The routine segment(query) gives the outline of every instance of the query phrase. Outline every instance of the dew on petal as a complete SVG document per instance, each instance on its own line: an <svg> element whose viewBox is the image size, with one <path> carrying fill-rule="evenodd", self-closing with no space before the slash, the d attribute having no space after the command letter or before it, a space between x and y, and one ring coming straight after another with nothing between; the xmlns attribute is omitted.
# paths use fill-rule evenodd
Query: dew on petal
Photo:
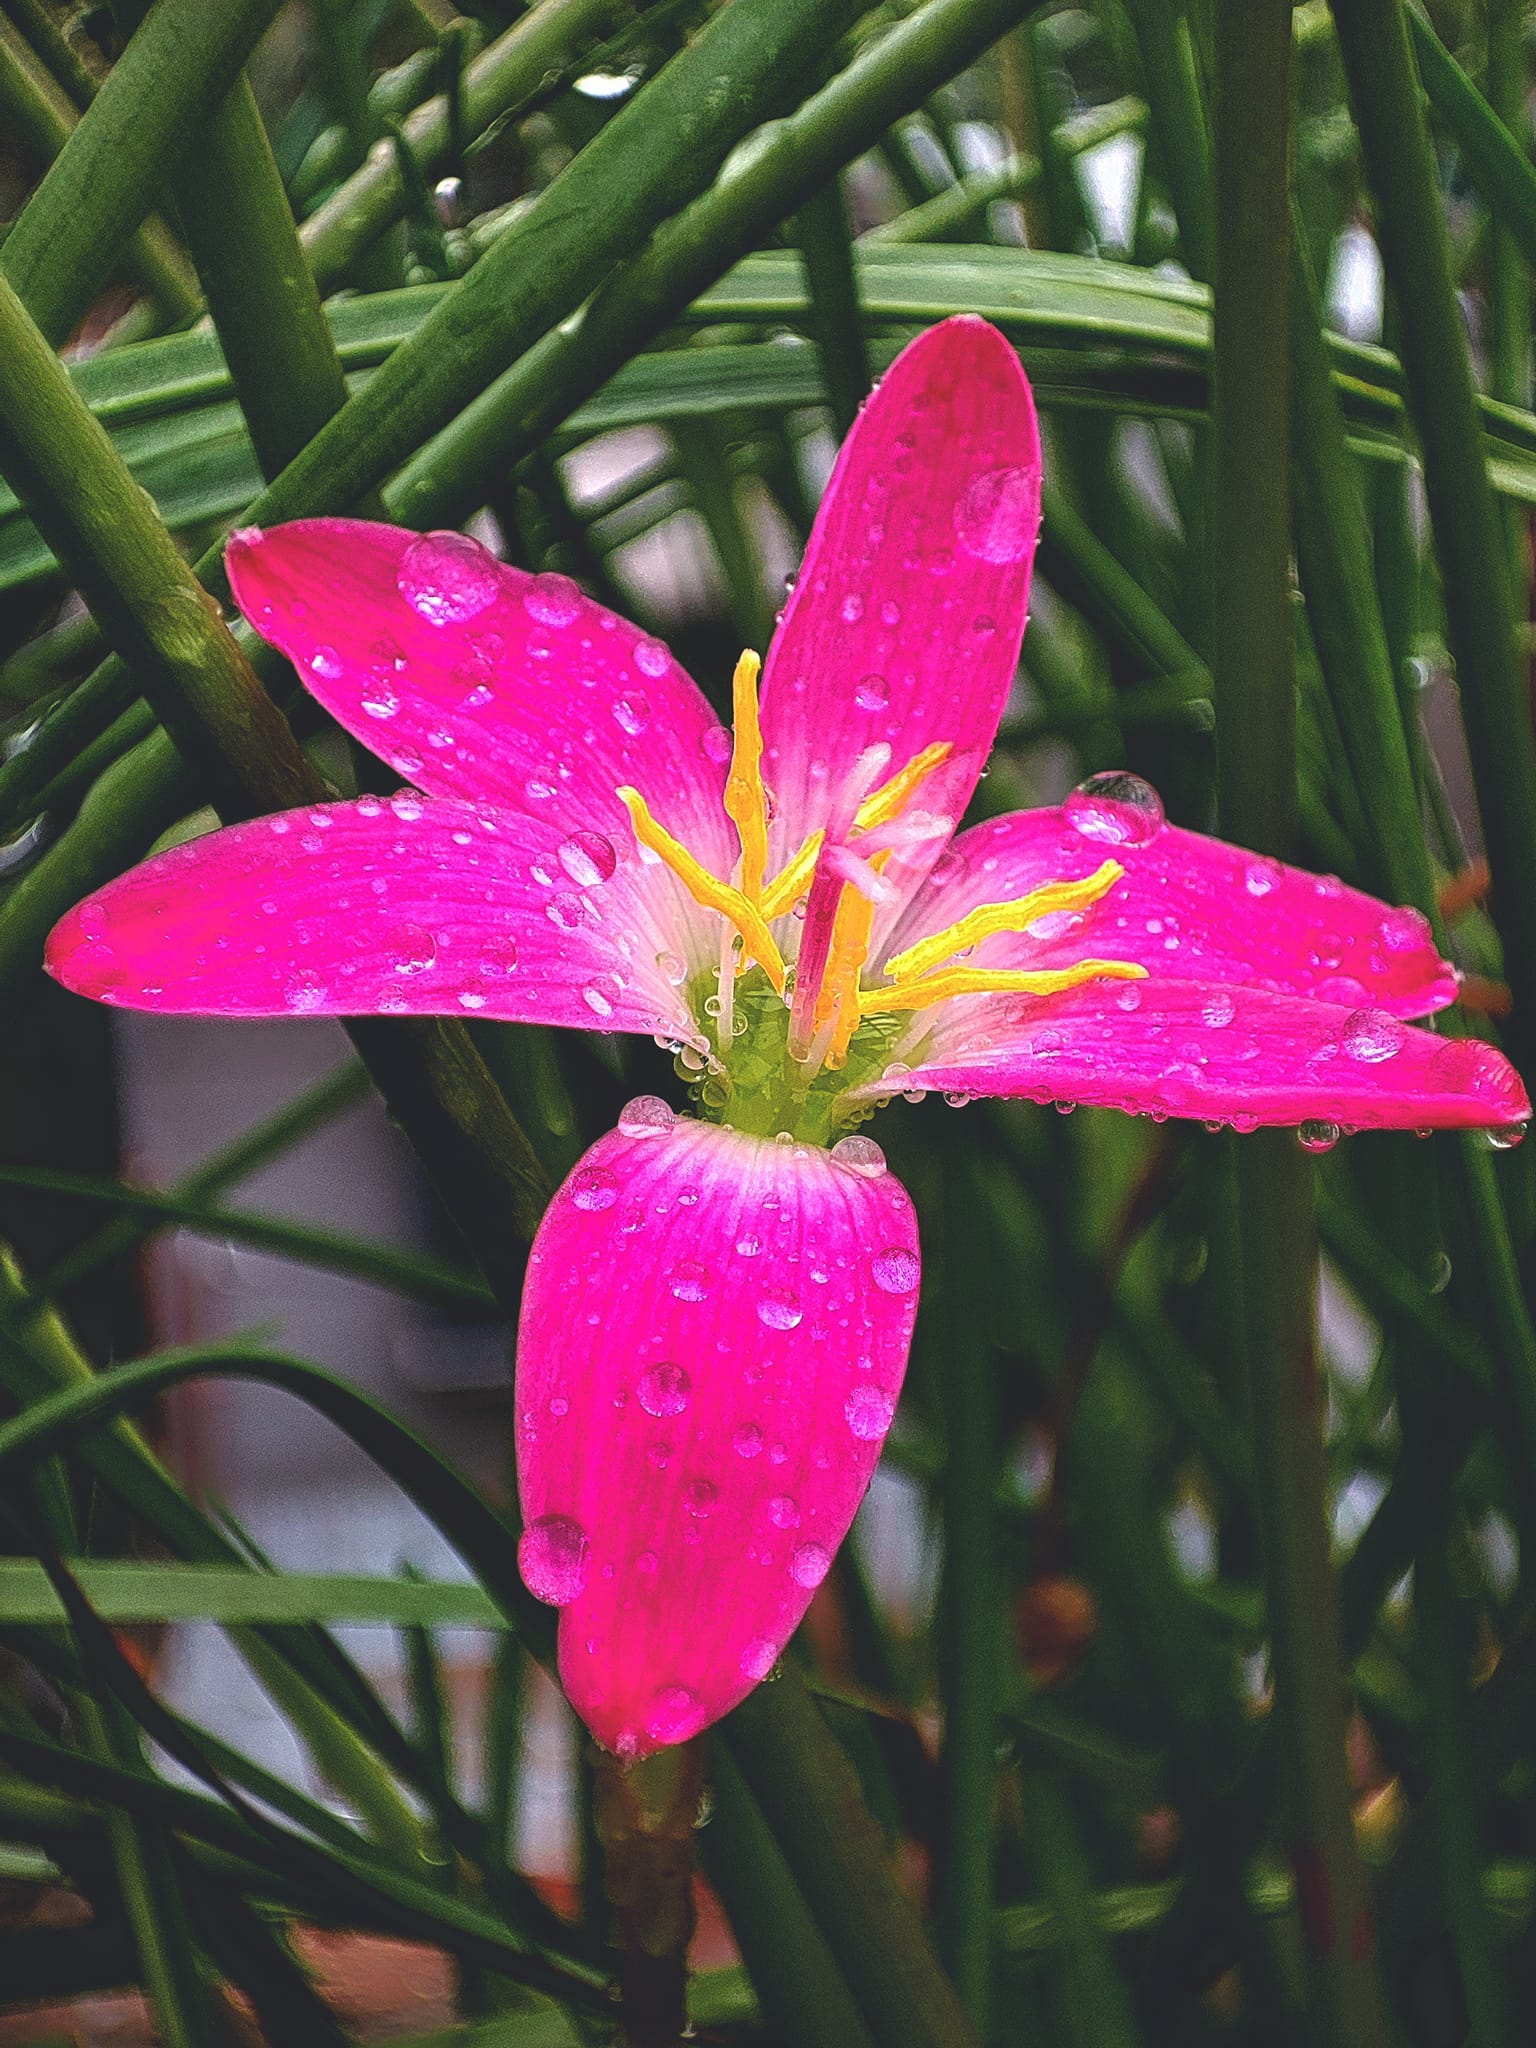
<svg viewBox="0 0 1536 2048"><path fill-rule="evenodd" d="M886 1158L879 1144L865 1135L851 1134L839 1140L832 1146L830 1156L835 1163L861 1178L874 1179L883 1176L887 1170Z"/></svg>
<svg viewBox="0 0 1536 2048"><path fill-rule="evenodd" d="M616 869L617 857L611 841L596 832L579 831L563 841L558 850L559 861L567 876L580 887L589 888L599 886L611 878Z"/></svg>
<svg viewBox="0 0 1536 2048"><path fill-rule="evenodd" d="M1283 878L1283 869L1278 862L1268 858L1261 858L1247 864L1244 880L1246 892L1252 897L1263 898L1272 892L1280 883Z"/></svg>
<svg viewBox="0 0 1536 2048"><path fill-rule="evenodd" d="M705 1479L696 1479L690 1483L685 1494L685 1506L689 1515L695 1519L705 1519L711 1514L718 1503L718 1491L713 1483Z"/></svg>
<svg viewBox="0 0 1536 2048"><path fill-rule="evenodd" d="M812 1590L821 1584L830 1570L832 1562L831 1553L819 1542L811 1541L800 1545L792 1552L789 1563L790 1575L799 1586Z"/></svg>
<svg viewBox="0 0 1536 2048"><path fill-rule="evenodd" d="M634 664L642 673L653 679L659 679L667 673L671 660L668 650L662 642L653 638L644 638L637 642L633 651Z"/></svg>
<svg viewBox="0 0 1536 2048"><path fill-rule="evenodd" d="M345 672L345 664L335 648L324 644L315 647L309 658L309 666L312 672L324 680L338 680Z"/></svg>
<svg viewBox="0 0 1536 2048"><path fill-rule="evenodd" d="M391 933L387 942L391 968L395 974L410 976L426 971L435 964L438 956L437 940L429 930L417 924L404 923Z"/></svg>
<svg viewBox="0 0 1536 2048"><path fill-rule="evenodd" d="M872 711L884 710L888 707L890 699L890 685L885 675L872 672L861 677L855 686L855 699L860 708Z"/></svg>
<svg viewBox="0 0 1536 2048"><path fill-rule="evenodd" d="M705 1719L705 1712L696 1695L684 1685L674 1684L661 1687L653 1697L645 1717L645 1733L654 1742L666 1744L682 1742L698 1732Z"/></svg>
<svg viewBox="0 0 1536 2048"><path fill-rule="evenodd" d="M1216 992L1206 999L1201 1008L1202 1021L1209 1029L1223 1029L1232 1022L1236 1008L1235 1000L1231 992L1224 989Z"/></svg>
<svg viewBox="0 0 1536 2048"><path fill-rule="evenodd" d="M613 1206L618 1197L618 1184L615 1175L605 1167L594 1165L578 1169L570 1182L570 1197L574 1206L586 1212L593 1213L605 1211Z"/></svg>
<svg viewBox="0 0 1536 2048"><path fill-rule="evenodd" d="M755 1683L761 1682L769 1676L778 1660L780 1648L768 1637L756 1637L749 1642L741 1653L740 1668L743 1675Z"/></svg>
<svg viewBox="0 0 1536 2048"><path fill-rule="evenodd" d="M588 1008L597 1016L604 1019L613 1015L614 1003L610 992L602 983L594 982L583 986L582 997Z"/></svg>
<svg viewBox="0 0 1536 2048"><path fill-rule="evenodd" d="M737 1455L747 1459L754 1458L761 1453L764 1439L762 1429L756 1423L748 1422L739 1426L733 1434L733 1447Z"/></svg>
<svg viewBox="0 0 1536 2048"><path fill-rule="evenodd" d="M651 707L648 699L641 691L630 691L617 698L612 707L613 716L624 732L632 737L638 737L649 726L651 718Z"/></svg>
<svg viewBox="0 0 1536 2048"><path fill-rule="evenodd" d="M785 1530L797 1527L801 1520L801 1512L798 1504L792 1496L779 1495L771 1498L767 1505L768 1517L775 1527Z"/></svg>
<svg viewBox="0 0 1536 2048"><path fill-rule="evenodd" d="M674 1112L664 1100L655 1096L639 1096L627 1103L621 1112L618 1121L618 1130L622 1135L632 1138L649 1138L664 1135L671 1130L676 1120Z"/></svg>
<svg viewBox="0 0 1536 2048"><path fill-rule="evenodd" d="M1067 820L1082 836L1103 844L1139 848L1151 844L1163 827L1165 819L1162 803L1155 790L1144 779L1124 771L1110 770L1089 777L1067 796L1062 807Z"/></svg>
<svg viewBox="0 0 1536 2048"><path fill-rule="evenodd" d="M909 1294L918 1287L920 1276L920 1262L916 1253L908 1247L892 1246L876 1254L872 1262L872 1274L877 1285L885 1292L897 1295Z"/></svg>
<svg viewBox="0 0 1536 2048"><path fill-rule="evenodd" d="M770 1289L761 1296L757 1305L757 1317L769 1330L786 1331L795 1328L802 1320L803 1310L797 1296L788 1290Z"/></svg>
<svg viewBox="0 0 1536 2048"><path fill-rule="evenodd" d="M1322 1119L1306 1119L1298 1126L1298 1140L1303 1149L1311 1153L1319 1154L1331 1151L1338 1143L1342 1135L1341 1127L1337 1123Z"/></svg>
<svg viewBox="0 0 1536 2048"><path fill-rule="evenodd" d="M580 615L582 604L580 590L571 579L556 572L537 575L523 593L523 605L530 617L537 623L553 629L561 629L573 623Z"/></svg>
<svg viewBox="0 0 1536 2048"><path fill-rule="evenodd" d="M1428 919L1414 907L1390 909L1382 918L1378 926L1377 936L1384 949L1389 952L1409 952L1433 945L1433 933Z"/></svg>
<svg viewBox="0 0 1536 2048"><path fill-rule="evenodd" d="M453 532L433 532L414 540L400 559L396 583L402 597L427 623L439 627L462 623L484 612L495 600L501 587L497 563L487 550L471 537Z"/></svg>
<svg viewBox="0 0 1536 2048"><path fill-rule="evenodd" d="M1397 1054L1405 1041L1405 1028L1387 1012L1373 1009L1362 1009L1354 1012L1347 1018L1341 1033L1342 1048L1348 1057L1361 1063L1374 1064L1386 1061Z"/></svg>
<svg viewBox="0 0 1536 2048"><path fill-rule="evenodd" d="M367 715L382 721L394 717L400 709L400 699L397 693L380 679L373 679L365 686L360 697L361 708Z"/></svg>
<svg viewBox="0 0 1536 2048"><path fill-rule="evenodd" d="M672 1362L661 1362L647 1368L641 1375L637 1390L637 1398L646 1412L657 1418L670 1418L682 1413L688 1406L692 1385L690 1376L684 1368Z"/></svg>
<svg viewBox="0 0 1536 2048"><path fill-rule="evenodd" d="M706 759L718 765L725 765L730 761L733 749L731 733L723 726L717 724L707 728L701 736L699 743L700 749Z"/></svg>
<svg viewBox="0 0 1536 2048"><path fill-rule="evenodd" d="M669 1292L678 1300L694 1303L704 1301L709 1291L710 1276L706 1266L698 1260L686 1259L675 1264L668 1277Z"/></svg>
<svg viewBox="0 0 1536 2048"><path fill-rule="evenodd" d="M1035 541L1038 524L1038 504L1033 473L1021 467L1009 466L984 472L973 477L955 507L954 527L963 547L975 557L998 564L1017 561Z"/></svg>
<svg viewBox="0 0 1536 2048"><path fill-rule="evenodd" d="M881 1441L889 1428L894 1414L894 1404L890 1395L874 1385L864 1384L853 1387L846 1401L844 1412L849 1429L856 1438L862 1441Z"/></svg>
<svg viewBox="0 0 1536 2048"><path fill-rule="evenodd" d="M518 1543L518 1565L526 1587L537 1598L555 1607L565 1606L577 1598L585 1586L590 1548L586 1531L573 1519L555 1514L539 1518L525 1529Z"/></svg>

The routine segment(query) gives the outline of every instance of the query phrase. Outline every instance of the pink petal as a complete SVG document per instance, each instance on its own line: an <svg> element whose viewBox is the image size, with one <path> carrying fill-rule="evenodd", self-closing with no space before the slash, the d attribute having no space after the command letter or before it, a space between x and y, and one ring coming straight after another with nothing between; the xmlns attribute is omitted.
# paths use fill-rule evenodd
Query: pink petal
<svg viewBox="0 0 1536 2048"><path fill-rule="evenodd" d="M1106 1106L1135 1113L1230 1121L1240 1127L1314 1121L1352 1128L1505 1127L1527 1121L1531 1108L1517 1073L1494 1047L1478 1039L1451 1040L1401 1022L1383 1009L1354 1008L1251 988L1183 981L1097 982L1049 998L962 997L938 1013L931 1038L896 1085L964 1094Z"/></svg>
<svg viewBox="0 0 1536 2048"><path fill-rule="evenodd" d="M563 832L560 823L406 792L261 818L176 847L138 867L71 911L49 937L46 965L65 986L108 1003L167 1013L271 1016L297 1013L463 1015L694 1037L696 1030L656 959L658 945L640 861L599 834Z"/></svg>
<svg viewBox="0 0 1536 2048"><path fill-rule="evenodd" d="M966 965L1057 967L1087 956L1132 960L1157 980L1224 982L1318 998L1348 1007L1371 1005L1408 1018L1426 1014L1455 1000L1455 971L1439 958L1427 921L1413 909L1395 909L1363 893L1202 835L1163 825L1135 844L1158 817L1076 796L1064 807L1011 813L972 828L952 842L885 945L888 954L946 928L980 904L1015 899L1050 879L1082 879L1111 857L1126 869L1125 877L1090 911L1051 918L1046 936L999 935L978 946Z"/></svg>
<svg viewBox="0 0 1536 2048"><path fill-rule="evenodd" d="M292 659L308 689L344 727L411 783L433 794L485 800L632 846L632 825L614 791L626 783L640 790L656 817L714 872L728 875L738 847L721 805L731 741L697 687L661 643L585 597L568 578L517 571L460 533L421 535L385 525L337 519L317 519L232 535L225 557L234 596L254 628ZM689 899L665 872L657 872L657 891L678 903L674 922L703 928ZM719 943L717 935L700 937L701 959Z"/></svg>
<svg viewBox="0 0 1536 2048"><path fill-rule="evenodd" d="M625 1755L690 1737L734 1706L772 1667L827 1571L867 1487L900 1390L916 1311L919 1263L912 1205L869 1141L853 1141L841 1158L672 1117L660 1101L643 1099L584 1157L549 1208L532 1252L522 1308L516 1388L518 1472L525 1519L522 1566L532 1591L560 1606L560 1671L572 1704L600 1742Z"/></svg>
<svg viewBox="0 0 1536 2048"><path fill-rule="evenodd" d="M764 772L777 804L774 851L780 861L794 853L807 833L824 825L838 775L864 748L888 742L893 775L928 744L947 740L956 754L926 785L915 802L957 821L978 778L1016 672L1039 522L1041 453L1032 395L1016 355L996 329L972 316L931 327L901 354L866 405L840 453L813 529L800 573L767 656L763 693Z"/></svg>

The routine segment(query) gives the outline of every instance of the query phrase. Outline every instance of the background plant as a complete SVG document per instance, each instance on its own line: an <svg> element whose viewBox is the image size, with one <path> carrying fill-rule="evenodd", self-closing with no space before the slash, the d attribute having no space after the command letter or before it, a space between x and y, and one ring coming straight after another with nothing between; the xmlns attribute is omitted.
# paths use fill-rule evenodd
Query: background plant
<svg viewBox="0 0 1536 2048"><path fill-rule="evenodd" d="M210 802L226 817L302 800L357 773L269 652L222 620L219 546L236 521L369 508L422 527L488 515L507 554L637 612L626 547L685 512L712 562L711 599L672 640L709 690L769 631L778 592L762 538L806 531L818 433L841 427L906 335L952 311L981 311L1019 345L1046 417L1049 492L1023 689L977 806L1002 811L1112 765L1148 776L1174 815L1437 915L1478 1014L1531 1079L1536 1007L1536 771L1529 712L1530 319L1536 180L1528 161L1530 10L1512 0L1420 11L1397 0L1095 0L1093 5L543 0L535 8L169 0L90 13L6 0L0 60L14 219L0 255L0 547L8 753L0 774L10 1237L0 1328L1 1456L13 1554L1 1570L0 1829L18 1882L61 1873L96 1915L64 1949L0 1937L0 1997L138 1980L168 2041L216 2039L224 1984L241 1986L274 2041L339 2038L285 1935L295 1918L410 1933L457 1958L468 2041L568 2040L614 2023L597 1829L584 1919L561 1920L508 1861L521 1659L548 1652L548 1618L519 1592L510 1520L381 1410L303 1362L254 1348L138 1359L130 1255L167 1221L267 1243L436 1301L517 1303L521 1256L548 1189L625 1093L670 1085L662 1056L628 1050L621 1070L512 1027L357 1025L357 1050L426 1163L463 1246L429 1261L248 1213L222 1192L365 1085L348 1072L185 1185L152 1200L117 1183L103 1027L42 983L41 936L69 905ZM894 1160L921 1203L932 1280L893 1457L922 1489L943 1565L931 1621L889 1612L845 1551L822 1635L719 1731L702 1852L746 1964L694 1980L695 2021L718 2037L865 2043L1516 2040L1532 1992L1536 1352L1525 1285L1536 1218L1529 1156L1459 1139L1243 1139L1103 1117L925 1103L890 1125ZM441 1526L475 1573L472 1588L274 1575L178 1487L133 1419L175 1382L219 1373L271 1379L341 1423ZM223 1622L345 1806L345 1821L168 1714L119 1647L118 1624L198 1613ZM479 1803L466 1804L447 1753L431 1631L469 1617L506 1631ZM393 1714L324 1631L361 1613L411 1631L414 1711ZM660 425L664 453L604 499L573 496L567 455L625 424ZM1372 1322L1364 1373L1313 1313L1317 1247ZM1376 252L1385 278L1380 337L1331 326ZM1095 196L1115 143L1141 155L1120 213ZM898 1841L928 1852L920 1897L893 1876Z"/></svg>

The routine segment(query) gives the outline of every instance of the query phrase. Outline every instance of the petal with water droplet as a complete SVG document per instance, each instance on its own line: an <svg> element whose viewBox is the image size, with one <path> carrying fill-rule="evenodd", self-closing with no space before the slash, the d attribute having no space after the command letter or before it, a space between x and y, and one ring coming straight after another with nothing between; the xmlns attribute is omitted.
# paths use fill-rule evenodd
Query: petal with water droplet
<svg viewBox="0 0 1536 2048"><path fill-rule="evenodd" d="M971 828L957 837L884 943L891 954L946 928L983 903L1015 900L1049 880L1081 880L1113 858L1126 872L1096 906L1029 934L990 937L967 958L967 966L1053 968L1084 957L1114 958L1144 965L1152 978L1234 984L1350 1002L1407 1018L1428 1014L1455 1000L1455 972L1439 957L1426 919L1359 892L1209 837L1164 824L1137 845L1138 831L1124 830L1114 839L1096 836L1065 806L1010 813Z"/></svg>
<svg viewBox="0 0 1536 2048"><path fill-rule="evenodd" d="M1500 1128L1522 1124L1531 1114L1525 1091L1509 1061L1485 1041L1446 1039L1386 1015L1262 989L1150 979L1132 983L1099 981L1047 998L961 997L936 1018L930 1041L915 1060L910 1083L929 1089L1110 1107L1134 1113L1274 1125L1319 1121L1357 1129ZM991 1042L985 1052L966 1054L960 1045L979 1031ZM1220 1022L1208 1015L1218 995ZM879 1083L857 1092L875 1096Z"/></svg>
<svg viewBox="0 0 1536 2048"><path fill-rule="evenodd" d="M611 1134L592 1148L552 1203L533 1248L524 1295L517 1366L518 1466L523 1511L534 1526L579 1527L589 1543L581 1586L561 1608L560 1670L572 1703L600 1742L629 1755L681 1738L653 1706L663 1696L698 1702L677 1724L688 1735L728 1710L771 1668L825 1574L867 1486L899 1394L914 1320L919 1266L913 1208L894 1175L850 1172L817 1147L777 1144L683 1118ZM569 1403L558 1431L540 1425L555 1399ZM620 1190L618 1200L594 1206L593 1185ZM676 1287L680 1271L701 1284Z"/></svg>
<svg viewBox="0 0 1536 2048"><path fill-rule="evenodd" d="M542 873L562 880L559 825L456 801L403 794L390 801L369 797L236 825L168 850L105 887L60 922L48 941L47 967L66 987L123 1007L187 1015L463 1015L594 1028L593 987L604 991L602 1028L695 1039L696 1027L655 960L651 902L636 867L620 868L591 895L592 910L535 878ZM580 915L549 914L567 899Z"/></svg>

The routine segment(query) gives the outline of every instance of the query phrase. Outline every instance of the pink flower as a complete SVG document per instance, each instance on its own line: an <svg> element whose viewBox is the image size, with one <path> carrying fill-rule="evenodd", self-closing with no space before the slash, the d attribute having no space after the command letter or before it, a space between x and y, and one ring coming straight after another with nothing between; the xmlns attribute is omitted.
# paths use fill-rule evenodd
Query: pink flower
<svg viewBox="0 0 1536 2048"><path fill-rule="evenodd" d="M630 1755L692 1735L769 1671L830 1565L869 1479L899 1395L915 1310L920 1265L912 1205L856 1122L883 1098L916 1089L1087 1103L1237 1123L1508 1127L1530 1114L1520 1080L1490 1045L1438 1038L1403 1022L1451 1002L1456 984L1420 916L1166 824L1154 794L1131 776L1098 777L1056 809L1011 814L955 835L1015 677L1039 515L1039 444L1030 390L1011 349L983 322L959 318L927 332L899 358L843 449L758 690L755 657L737 667L734 742L667 650L554 576L525 576L465 538L326 519L233 536L227 558L237 601L336 718L422 791L322 806L222 831L154 859L75 909L52 934L48 965L65 984L102 1000L171 1013L472 1015L660 1035L695 1075L701 1118L643 1099L586 1156L554 1199L532 1252L518 1347L517 1440L528 1586L561 1609L560 1665L570 1698L599 1740Z"/></svg>

